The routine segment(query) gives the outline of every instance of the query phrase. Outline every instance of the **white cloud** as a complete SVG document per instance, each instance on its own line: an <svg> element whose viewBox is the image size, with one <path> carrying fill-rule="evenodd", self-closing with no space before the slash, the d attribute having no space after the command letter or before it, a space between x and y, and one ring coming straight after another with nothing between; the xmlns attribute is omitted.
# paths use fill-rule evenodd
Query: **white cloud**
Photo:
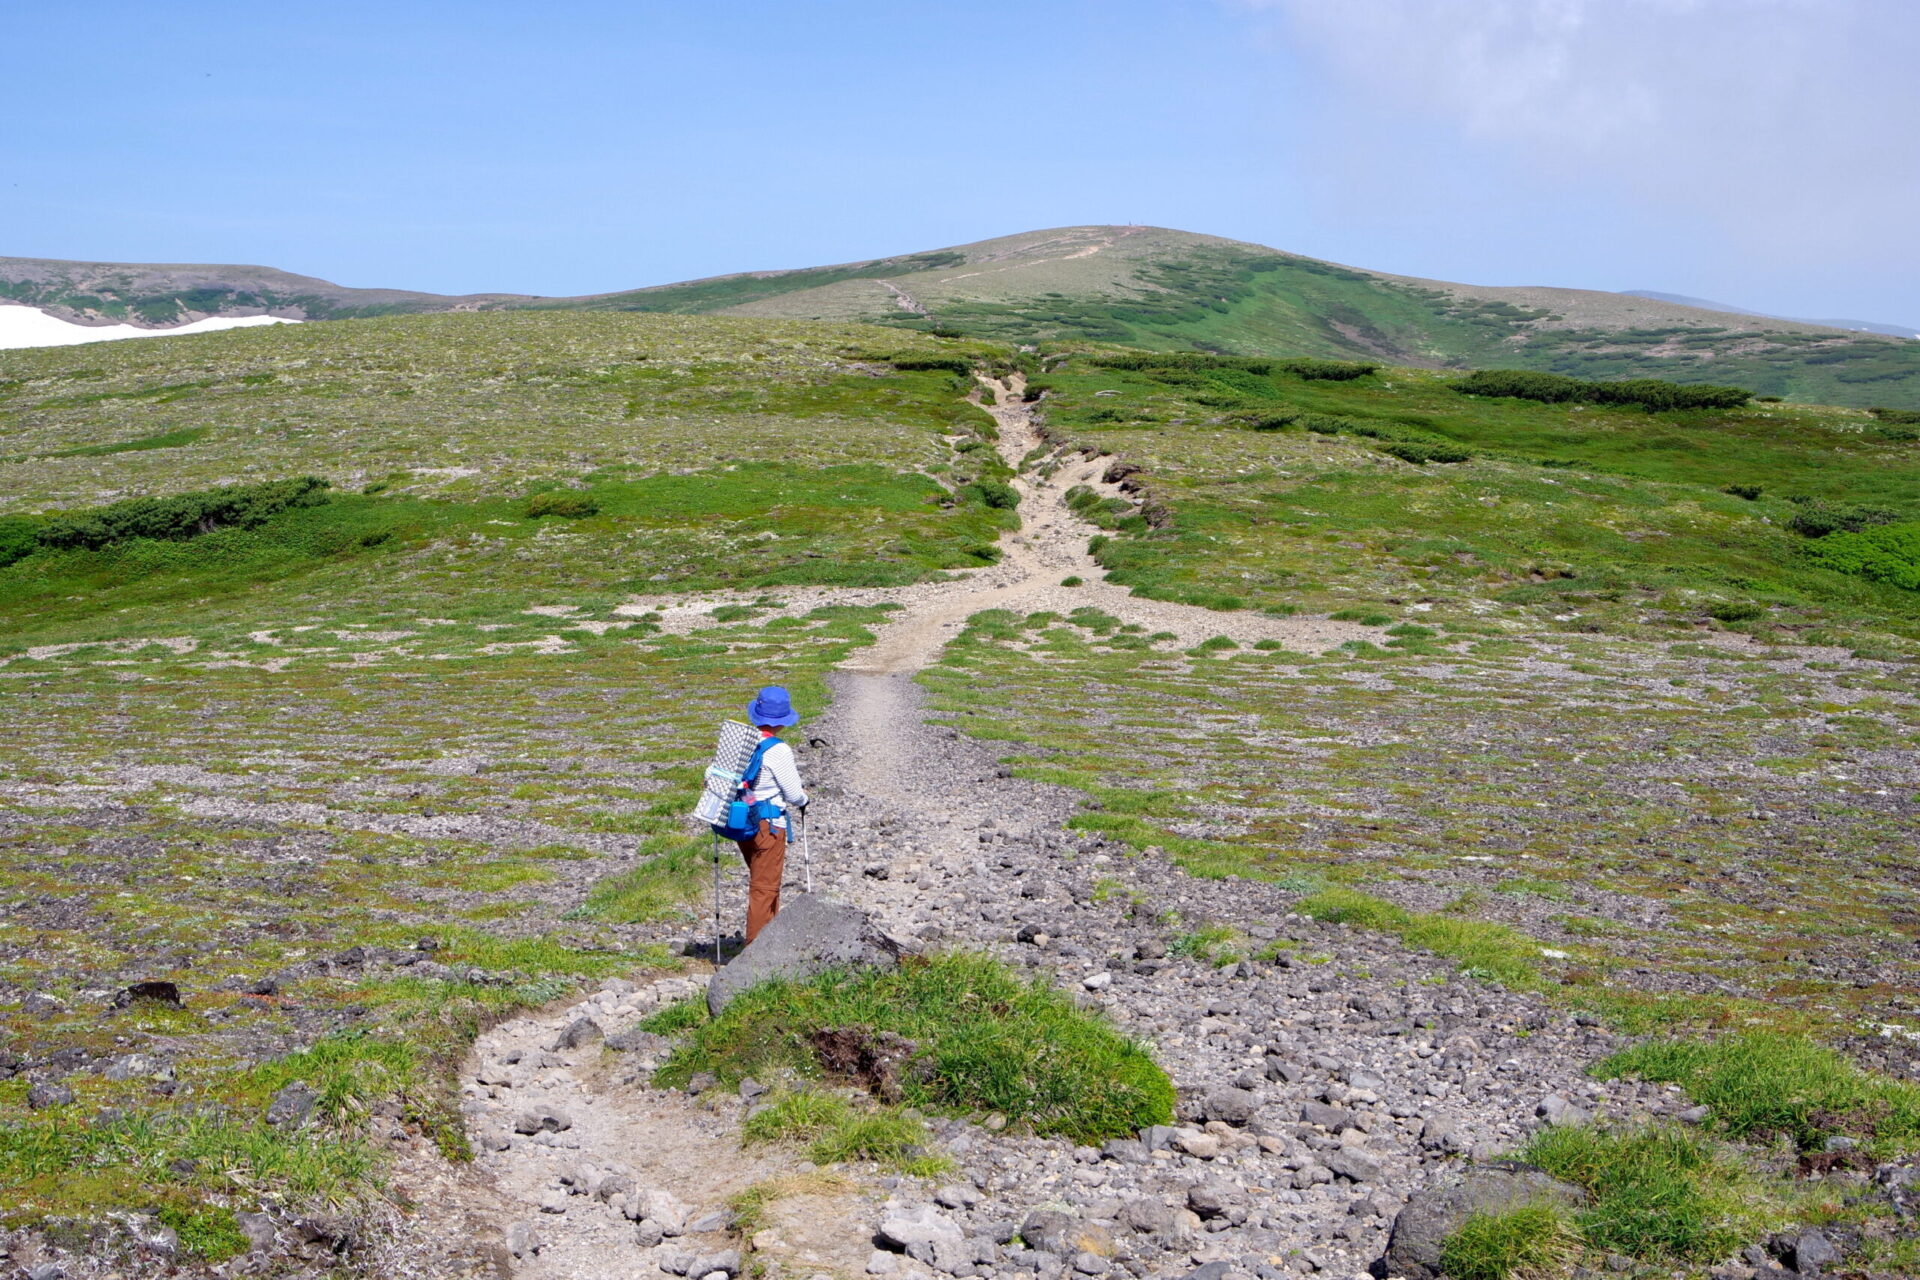
<svg viewBox="0 0 1920 1280"><path fill-rule="evenodd" d="M1604 183L1652 204L1712 221L1747 250L1791 254L1804 262L1919 265L1912 232L1920 207L1920 74L1920 6L1909 0L1236 0L1240 7L1266 14L1282 40L1327 75L1334 111L1374 144L1390 151L1395 127L1442 125L1466 148L1502 151L1550 180Z"/></svg>

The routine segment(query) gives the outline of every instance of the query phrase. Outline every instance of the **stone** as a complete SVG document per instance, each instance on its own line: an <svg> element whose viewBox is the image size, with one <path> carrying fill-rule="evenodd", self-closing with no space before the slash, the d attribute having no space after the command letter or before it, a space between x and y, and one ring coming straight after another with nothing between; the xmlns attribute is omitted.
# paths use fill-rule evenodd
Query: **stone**
<svg viewBox="0 0 1920 1280"><path fill-rule="evenodd" d="M681 1235L685 1229L690 1211L687 1206L671 1193L661 1190L647 1190L631 1194L629 1200L633 1211L641 1221L655 1224L664 1236L671 1237Z"/></svg>
<svg viewBox="0 0 1920 1280"><path fill-rule="evenodd" d="M724 1211L714 1211L688 1222L686 1229L686 1234L704 1234L726 1230L731 1224L731 1215Z"/></svg>
<svg viewBox="0 0 1920 1280"><path fill-rule="evenodd" d="M1219 1155L1222 1147L1220 1138L1214 1135L1190 1130L1181 1130L1176 1133L1172 1145L1189 1155L1202 1159L1213 1159Z"/></svg>
<svg viewBox="0 0 1920 1280"><path fill-rule="evenodd" d="M1496 1213L1532 1201L1548 1201L1576 1210L1587 1202L1583 1190L1556 1179L1535 1167L1510 1160L1483 1166L1445 1170L1424 1188L1413 1194L1394 1220L1384 1261L1387 1274L1414 1280L1440 1280L1440 1250L1445 1239L1476 1212Z"/></svg>
<svg viewBox="0 0 1920 1280"><path fill-rule="evenodd" d="M1228 1086L1211 1090L1204 1099L1203 1110L1206 1118L1238 1127L1248 1124L1259 1110L1259 1099L1247 1089Z"/></svg>
<svg viewBox="0 0 1920 1280"><path fill-rule="evenodd" d="M309 1084L296 1080L279 1089L270 1100L265 1116L266 1124L291 1128L298 1127L312 1117L319 1100Z"/></svg>
<svg viewBox="0 0 1920 1280"><path fill-rule="evenodd" d="M271 1218L266 1213L241 1211L235 1214L235 1223L248 1242L249 1250L256 1253L270 1250L276 1242L277 1234Z"/></svg>
<svg viewBox="0 0 1920 1280"><path fill-rule="evenodd" d="M1204 1264L1185 1274L1182 1280L1226 1280L1232 1273L1231 1264L1223 1260L1217 1260Z"/></svg>
<svg viewBox="0 0 1920 1280"><path fill-rule="evenodd" d="M625 1174L613 1173L602 1178L594 1188L594 1197L603 1202L611 1202L617 1197L627 1197L637 1188L633 1179Z"/></svg>
<svg viewBox="0 0 1920 1280"><path fill-rule="evenodd" d="M936 1203L947 1209L964 1209L973 1207L979 1203L979 1194L972 1187L956 1184L950 1184L937 1189L934 1196Z"/></svg>
<svg viewBox="0 0 1920 1280"><path fill-rule="evenodd" d="M524 1259L539 1253L543 1244L539 1231L532 1222L522 1221L513 1224L507 1231L506 1240L507 1249L515 1258Z"/></svg>
<svg viewBox="0 0 1920 1280"><path fill-rule="evenodd" d="M1314 1125L1337 1133L1353 1126L1354 1121L1352 1113L1343 1108L1329 1104L1309 1101L1302 1106L1300 1117L1302 1123Z"/></svg>
<svg viewBox="0 0 1920 1280"><path fill-rule="evenodd" d="M1549 1094L1537 1104L1535 1114L1552 1126L1558 1127L1585 1124L1590 1118L1589 1113L1573 1104L1561 1094Z"/></svg>
<svg viewBox="0 0 1920 1280"><path fill-rule="evenodd" d="M590 1018L582 1017L574 1020L560 1033L551 1047L553 1051L562 1051L575 1049L592 1042L604 1040L604 1032L597 1022Z"/></svg>
<svg viewBox="0 0 1920 1280"><path fill-rule="evenodd" d="M1203 1219L1225 1217L1232 1208L1244 1205L1246 1201L1245 1193L1232 1183L1220 1178L1208 1178L1188 1188L1187 1206Z"/></svg>
<svg viewBox="0 0 1920 1280"><path fill-rule="evenodd" d="M1089 991L1099 991L1111 986L1113 980L1111 972L1103 971L1088 976L1082 980L1082 987Z"/></svg>
<svg viewBox="0 0 1920 1280"><path fill-rule="evenodd" d="M864 912L808 893L791 900L745 950L712 977L707 988L708 1011L717 1016L736 995L754 985L772 978L804 979L830 968L874 968L896 964L902 952L900 944L883 934Z"/></svg>
<svg viewBox="0 0 1920 1280"><path fill-rule="evenodd" d="M688 1250L664 1250L659 1259L659 1267L664 1274L687 1276L696 1261L696 1256Z"/></svg>
<svg viewBox="0 0 1920 1280"><path fill-rule="evenodd" d="M121 1082L160 1075L162 1067L158 1060L149 1055L133 1052L111 1060L102 1072L103 1078L110 1081Z"/></svg>
<svg viewBox="0 0 1920 1280"><path fill-rule="evenodd" d="M1053 1210L1036 1210L1028 1214L1018 1231L1028 1248L1066 1258L1082 1252L1110 1258L1117 1250L1111 1233L1097 1224L1086 1222L1065 1213Z"/></svg>
<svg viewBox="0 0 1920 1280"><path fill-rule="evenodd" d="M68 1105L75 1101L75 1094L72 1088L62 1082L43 1082L31 1085L27 1097L28 1106L32 1109L39 1110Z"/></svg>
<svg viewBox="0 0 1920 1280"><path fill-rule="evenodd" d="M1128 1202L1122 1209L1119 1216L1121 1224L1142 1235L1158 1235L1171 1232L1177 1223L1178 1217L1176 1207L1162 1200L1151 1198L1140 1198Z"/></svg>
<svg viewBox="0 0 1920 1280"><path fill-rule="evenodd" d="M45 1020L66 1011L66 1005L57 998L42 992L31 992L22 1001L21 1009L24 1014L39 1020Z"/></svg>
<svg viewBox="0 0 1920 1280"><path fill-rule="evenodd" d="M1684 1110L1678 1113L1678 1118L1683 1122L1697 1125L1705 1123L1711 1117L1711 1109L1703 1105L1698 1105Z"/></svg>
<svg viewBox="0 0 1920 1280"><path fill-rule="evenodd" d="M684 1274L690 1277L708 1277L716 1275L731 1277L738 1275L740 1264L740 1255L737 1250L729 1249L714 1254L695 1257Z"/></svg>
<svg viewBox="0 0 1920 1280"><path fill-rule="evenodd" d="M891 1203L877 1230L877 1240L884 1247L903 1252L917 1245L950 1239L957 1244L965 1238L959 1226L930 1206L904 1206Z"/></svg>
<svg viewBox="0 0 1920 1280"><path fill-rule="evenodd" d="M898 1267L898 1255L884 1250L876 1249L869 1256L865 1269L867 1274L873 1276L886 1276L894 1274ZM886 878L882 876L875 878Z"/></svg>
<svg viewBox="0 0 1920 1280"><path fill-rule="evenodd" d="M641 1249L651 1249L659 1245L664 1237L661 1226L658 1222L647 1220L636 1224L634 1235L635 1242Z"/></svg>
<svg viewBox="0 0 1920 1280"><path fill-rule="evenodd" d="M1379 1158L1361 1148L1342 1146L1324 1153L1321 1160L1336 1175L1358 1183L1375 1181L1380 1177L1384 1167Z"/></svg>
<svg viewBox="0 0 1920 1280"><path fill-rule="evenodd" d="M513 1126L515 1133L529 1135L544 1132L562 1132L572 1127L571 1118L557 1108L541 1104L516 1114Z"/></svg>
<svg viewBox="0 0 1920 1280"><path fill-rule="evenodd" d="M1815 1228L1799 1233L1793 1244L1792 1265L1803 1277L1817 1274L1825 1267L1841 1258L1841 1253L1824 1233Z"/></svg>

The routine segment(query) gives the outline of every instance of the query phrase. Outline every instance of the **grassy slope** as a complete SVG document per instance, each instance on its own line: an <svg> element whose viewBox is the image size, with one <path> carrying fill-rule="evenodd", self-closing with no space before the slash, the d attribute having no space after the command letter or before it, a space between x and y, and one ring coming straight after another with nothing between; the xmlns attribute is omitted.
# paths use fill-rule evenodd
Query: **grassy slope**
<svg viewBox="0 0 1920 1280"><path fill-rule="evenodd" d="M174 1063L188 1097L223 1101L237 1159L298 1198L353 1191L359 1165L265 1136L256 1119L270 1087L303 1070L350 1101L409 1078L412 1114L451 1133L429 1060L495 1009L549 998L567 982L665 962L647 943L675 924L674 886L632 884L635 857L685 854L680 817L712 719L770 675L819 706L825 671L879 614L829 609L795 627L728 613L689 638L658 634L643 617L647 594L687 586L845 580L846 565L893 582L969 562L1008 517L975 503L923 502L981 471L980 415L948 373L900 373L862 355L1008 353L896 331L751 319L518 314L390 319L0 355L4 515L312 472L334 479L343 497L252 531L96 553L37 554L1 571L0 698L12 729L0 754L5 1048L29 1057L195 1044ZM1100 797L1080 821L1220 871L1296 878L1303 889L1356 882L1440 919L1523 927L1566 955L1504 954L1502 972L1645 1021L1914 1019L1915 970L1902 934L1915 916L1913 595L1817 568L1779 524L1791 491L1909 501L1912 448L1868 433L1862 413L1780 407L1691 418L1460 399L1433 373L1399 369L1354 383L1174 384L1072 360L1048 374L1050 429L1137 462L1172 527L1118 529L1104 554L1144 590L1274 607L1344 608L1427 625L1320 661L1273 653L1170 654L1095 617L977 627L928 681L969 732L1006 737L1019 766ZM175 1104L145 1083L77 1074L75 1107L28 1114L23 1077L0 1083L0 1208L24 1218L104 1204L179 1204L216 1241L229 1191L211 1175L169 1169L185 1138L129 1134L92 1182L67 1178L57 1130L108 1104L165 1116ZM1475 462L1419 468L1387 457L1366 437L1243 430L1242 418L1291 406L1473 446ZM503 985L421 980L391 967L301 968L352 944L408 945L423 935ZM108 1014L95 995L139 976L179 980L187 1008ZM530 519L525 497L558 485L594 499L593 517ZM1075 726L1028 715L1066 692L1095 713ZM247 1064L302 1044L324 1050L269 1077ZM16 1003L29 989L54 992L69 1008L42 1022ZM246 995L256 977L292 967L280 1000ZM1766 485L1754 503L1718 492L1729 479ZM1715 605L1761 605L1744 621L1712 621ZM1840 642L1811 662L1782 640Z"/></svg>
<svg viewBox="0 0 1920 1280"><path fill-rule="evenodd" d="M304 1204L363 1193L379 1161L352 1138L354 1107L399 1089L414 1122L459 1143L438 1070L484 1018L552 998L571 983L670 963L657 941L684 922L685 883L652 893L645 910L593 890L685 853L684 813L710 726L767 679L785 680L806 708L824 702L822 675L884 612L840 606L765 626L750 607L726 609L688 636L663 634L645 618L649 594L693 587L825 581L895 582L973 564L1011 516L945 494L984 469L986 416L959 399L951 373L900 373L861 355L968 348L907 335L787 323L618 316L495 315L389 319L0 355L3 495L10 515L312 472L336 481L336 499L249 529L28 556L0 570L0 705L11 727L0 750L0 1047L29 1066L0 1088L0 1212L15 1222L126 1207L166 1209L190 1245L215 1256L239 1246L228 1209L254 1207L223 1175L229 1167ZM75 1104L30 1112L26 1092L59 1052L157 1052L176 1074L168 1091L83 1070L67 1076ZM268 1130L259 1117L271 1090L298 1075L335 1099L340 1143ZM312 967L355 946L410 948L432 938L452 980L376 963ZM101 995L143 978L177 981L186 1007L109 1012ZM526 497L558 486L598 504L594 516L530 518ZM180 1120L180 1102L217 1104L218 1131ZM303 1045L317 1050L264 1076L249 1064ZM32 990L64 1002L45 1019L20 1006ZM132 1116L125 1132L89 1121L105 1105ZM248 994L262 976L279 973L277 996Z"/></svg>
<svg viewBox="0 0 1920 1280"><path fill-rule="evenodd" d="M1920 899L1909 834L1916 819L1920 595L1820 568L1809 540L1784 530L1792 493L1876 498L1915 515L1915 446L1860 432L1864 414L1773 406L1729 413L1655 414L1461 398L1436 374L1401 368L1346 384L1279 379L1165 380L1073 359L1048 372L1042 411L1055 438L1128 460L1171 525L1125 519L1098 553L1124 580L1153 595L1285 612L1334 610L1380 625L1379 641L1320 658L1231 648L1181 655L1100 615L984 618L925 679L967 732L1007 738L1022 769L1090 792L1102 807L1077 821L1177 855L1202 872L1280 878L1310 890L1359 884L1427 916L1395 926L1443 941L1469 962L1637 1025L1757 1017L1848 1030L1858 1019L1914 1023L1919 973L1907 939ZM1385 454L1370 437L1246 427L1289 406L1342 417L1363 428L1461 442L1481 452L1464 464L1415 466ZM1074 726L1033 712L1068 697L1091 712ZM1475 920L1520 928L1541 942L1469 930ZM1731 480L1765 484L1753 502L1719 491Z"/></svg>
<svg viewBox="0 0 1920 1280"><path fill-rule="evenodd" d="M1158 228L1078 227L1042 231L939 250L836 266L739 274L579 298L530 299L499 295L452 299L387 290L351 290L260 268L179 268L105 264L33 264L29 273L0 260L0 296L107 317L160 323L237 308L294 307L317 319L445 309L453 305L849 320L948 329L1002 341L1072 338L1244 354L1372 357L1431 367L1520 367L1599 377L1654 376L1689 382L1726 382L1805 403L1920 408L1920 343L1754 317L1729 315L1615 294L1548 288L1489 288L1377 275L1234 241ZM926 309L902 309L903 293Z"/></svg>
<svg viewBox="0 0 1920 1280"><path fill-rule="evenodd" d="M1437 367L1524 367L1597 377L1654 376L1686 382L1723 382L1810 403L1920 407L1920 343L1832 331L1793 322L1734 316L1609 294L1544 288L1481 288L1379 275L1237 242L1156 228L1080 227L1034 233L857 266L735 276L563 304L866 320L917 328L941 327L1008 342L1079 338L1156 348L1205 350L1243 354L1370 358ZM885 281L926 307L923 315L901 309L897 295L881 288L848 289L855 280Z"/></svg>

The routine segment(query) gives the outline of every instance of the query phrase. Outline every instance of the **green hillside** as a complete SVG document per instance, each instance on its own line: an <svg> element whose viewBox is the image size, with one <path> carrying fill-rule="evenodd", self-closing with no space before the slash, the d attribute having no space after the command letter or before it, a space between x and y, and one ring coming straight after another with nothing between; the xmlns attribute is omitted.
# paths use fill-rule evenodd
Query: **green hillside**
<svg viewBox="0 0 1920 1280"><path fill-rule="evenodd" d="M1729 383L1807 403L1920 408L1920 343L1699 309L1623 295L1545 288L1482 288L1383 275L1233 241L1156 228L1086 227L1034 233L941 251L929 267L908 258L851 267L733 277L593 300L590 306L862 320L1022 343L1077 338L1155 348L1255 355L1373 358L1437 368L1518 367L1589 377L1657 377L1683 382Z"/></svg>
<svg viewBox="0 0 1920 1280"><path fill-rule="evenodd" d="M937 250L832 266L752 272L577 298L487 294L456 298L395 290L353 289L265 268L85 263L0 258L0 296L73 318L168 325L206 315L263 313L318 320L451 310L536 309L702 314L863 322L1016 343L1071 339L1247 355L1371 358L1431 368L1516 367L1587 377L1648 377L1734 385L1804 403L1920 409L1920 342L1757 316L1711 311L1640 296L1544 287L1483 287L1381 274L1215 237L1153 227L1087 226L1040 231Z"/></svg>

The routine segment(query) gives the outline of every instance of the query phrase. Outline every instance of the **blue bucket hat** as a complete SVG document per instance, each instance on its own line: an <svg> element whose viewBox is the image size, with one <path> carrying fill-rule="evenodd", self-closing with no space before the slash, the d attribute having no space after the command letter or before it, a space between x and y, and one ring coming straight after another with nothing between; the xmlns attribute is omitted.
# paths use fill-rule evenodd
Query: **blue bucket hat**
<svg viewBox="0 0 1920 1280"><path fill-rule="evenodd" d="M769 686L760 690L754 701L747 709L747 715L750 722L756 725L788 726L798 723L800 717L793 708L788 690L780 686Z"/></svg>

